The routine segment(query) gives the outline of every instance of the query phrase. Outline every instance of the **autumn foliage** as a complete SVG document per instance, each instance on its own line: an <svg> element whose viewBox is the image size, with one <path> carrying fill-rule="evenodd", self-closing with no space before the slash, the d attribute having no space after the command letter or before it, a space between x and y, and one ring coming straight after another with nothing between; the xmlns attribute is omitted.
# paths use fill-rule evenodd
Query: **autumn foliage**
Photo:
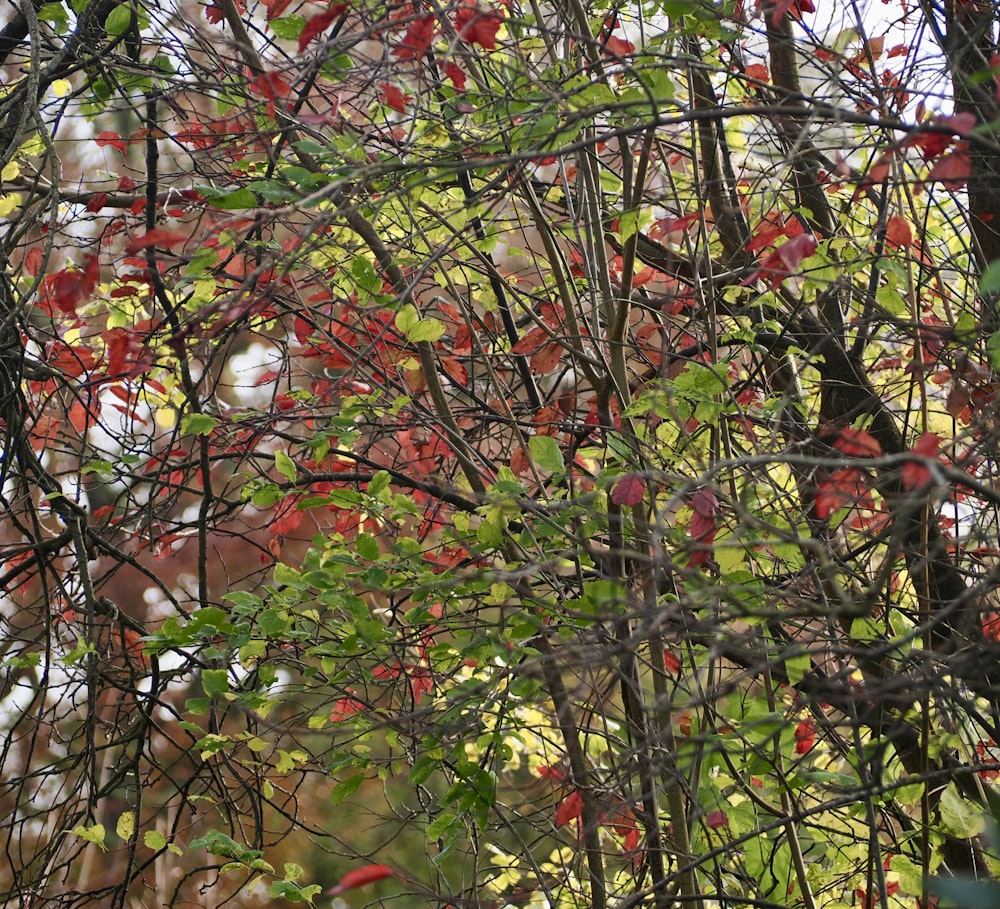
<svg viewBox="0 0 1000 909"><path fill-rule="evenodd" d="M794 907L982 905L1000 858L989 835L998 776L998 444L1000 225L996 11L987 4L883 5L878 14L804 1L543 4L460 0L445 4L218 0L156 7L93 1L14 6L0 32L5 94L0 146L2 525L0 532L0 893L5 904L60 907L319 904L558 909L734 905Z"/></svg>

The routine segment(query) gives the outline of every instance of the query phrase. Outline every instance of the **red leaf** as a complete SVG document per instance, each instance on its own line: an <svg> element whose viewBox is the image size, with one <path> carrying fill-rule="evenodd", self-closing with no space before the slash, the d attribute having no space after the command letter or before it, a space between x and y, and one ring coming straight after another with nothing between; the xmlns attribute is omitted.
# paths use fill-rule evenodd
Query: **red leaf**
<svg viewBox="0 0 1000 909"><path fill-rule="evenodd" d="M340 13L329 10L310 18L300 34L298 41L298 49L300 53L307 47L310 42L320 35L339 17Z"/></svg>
<svg viewBox="0 0 1000 909"><path fill-rule="evenodd" d="M280 17L290 4L292 0L262 0L262 4L267 8L266 19L269 22L274 19Z"/></svg>
<svg viewBox="0 0 1000 909"><path fill-rule="evenodd" d="M807 719L797 725L794 734L796 742L795 747L795 752L800 755L804 755L810 751L814 745L816 736L814 723L811 719Z"/></svg>
<svg viewBox="0 0 1000 909"><path fill-rule="evenodd" d="M800 19L803 12L815 12L815 8L811 0L779 0L774 5L772 16L772 23L776 28L787 11L794 19Z"/></svg>
<svg viewBox="0 0 1000 909"><path fill-rule="evenodd" d="M37 276L41 269L44 257L41 249L37 247L32 247L25 256L24 265L26 272L33 277Z"/></svg>
<svg viewBox="0 0 1000 909"><path fill-rule="evenodd" d="M352 889L394 876L392 869L383 864L372 864L355 869L344 875L336 886L327 891L327 895L337 895Z"/></svg>
<svg viewBox="0 0 1000 909"><path fill-rule="evenodd" d="M114 148L124 155L126 151L126 143L118 132L110 131L102 131L95 139L96 144L100 147L110 146Z"/></svg>
<svg viewBox="0 0 1000 909"><path fill-rule="evenodd" d="M565 779L565 775L559 768L545 765L540 765L536 768L536 772L540 777L557 781L561 781Z"/></svg>
<svg viewBox="0 0 1000 909"><path fill-rule="evenodd" d="M330 715L330 721L334 723L339 723L360 712L366 708L362 702L353 697L345 697L337 700L332 709Z"/></svg>
<svg viewBox="0 0 1000 909"><path fill-rule="evenodd" d="M190 237L186 233L158 228L154 228L141 236L133 237L125 248L125 254L130 255L142 250L157 246L169 248L185 242Z"/></svg>
<svg viewBox="0 0 1000 909"><path fill-rule="evenodd" d="M581 817L583 808L583 802L582 793L578 790L571 793L562 800L557 808L555 815L555 827L560 828L574 820Z"/></svg>
<svg viewBox="0 0 1000 909"><path fill-rule="evenodd" d="M65 269L51 276L51 282L48 290L51 301L58 310L67 315L75 315L77 306L92 294L98 282L100 271L98 259L95 255L89 255L85 261L82 269Z"/></svg>
<svg viewBox="0 0 1000 909"><path fill-rule="evenodd" d="M537 374L545 374L553 372L558 366L562 359L563 353L563 347L557 342L552 342L544 345L535 352L530 358L531 370Z"/></svg>
<svg viewBox="0 0 1000 909"><path fill-rule="evenodd" d="M715 517L717 510L717 498L711 489L703 488L694 493L691 499L691 505L693 513L689 526L689 532L692 542L698 545L690 557L689 565L694 566L705 564L708 560L713 542L717 532Z"/></svg>
<svg viewBox="0 0 1000 909"><path fill-rule="evenodd" d="M256 78L249 82L248 87L266 100L268 115L273 118L275 114L276 100L289 98L291 91L291 87L277 71L267 71L259 74Z"/></svg>
<svg viewBox="0 0 1000 909"><path fill-rule="evenodd" d="M841 430L838 438L833 445L846 456L855 457L877 457L882 454L881 443L866 431L849 427Z"/></svg>
<svg viewBox="0 0 1000 909"><path fill-rule="evenodd" d="M977 124L977 119L976 115L970 112L964 112L953 115L939 117L936 122L943 126L951 128L957 135L965 137L974 129Z"/></svg>
<svg viewBox="0 0 1000 909"><path fill-rule="evenodd" d="M922 183L939 182L952 189L958 189L965 185L971 175L971 160L967 143L963 142L956 145L956 151L939 159L932 168L927 177Z"/></svg>
<svg viewBox="0 0 1000 909"><path fill-rule="evenodd" d="M95 213L101 211L107 202L107 193L97 192L92 195L85 206L85 210L90 213Z"/></svg>
<svg viewBox="0 0 1000 909"><path fill-rule="evenodd" d="M913 244L913 238L910 226L906 219L900 216L893 216L887 219L886 228L886 239L889 244L896 247L907 247Z"/></svg>
<svg viewBox="0 0 1000 909"><path fill-rule="evenodd" d="M149 351L145 351L146 357L141 356L143 349L131 332L122 327L116 327L103 333L108 361L107 370L108 377L117 377L138 375L148 364L142 361L151 359Z"/></svg>
<svg viewBox="0 0 1000 909"><path fill-rule="evenodd" d="M432 14L427 14L413 20L409 25L406 32L400 42L393 50L393 54L402 60L420 59L426 54L434 39L436 27L436 17Z"/></svg>
<svg viewBox="0 0 1000 909"><path fill-rule="evenodd" d="M858 504L870 495L867 486L864 472L857 468L843 468L833 472L829 479L818 485L815 500L816 515L821 520L826 520L840 509Z"/></svg>
<svg viewBox="0 0 1000 909"><path fill-rule="evenodd" d="M406 104L412 100L412 96L404 94L400 88L388 83L382 83L379 87L380 96L382 101L390 108L400 113L404 113L406 109Z"/></svg>
<svg viewBox="0 0 1000 909"><path fill-rule="evenodd" d="M618 58L634 54L636 50L635 45L624 39L612 35L605 40L604 47L605 54L614 58Z"/></svg>
<svg viewBox="0 0 1000 909"><path fill-rule="evenodd" d="M729 820L726 812L720 810L716 810L708 813L705 820L706 826L712 829L717 829L729 826Z"/></svg>
<svg viewBox="0 0 1000 909"><path fill-rule="evenodd" d="M615 485L611 493L611 501L617 505L634 506L639 505L643 500L645 493L645 483L639 474L630 473L621 477Z"/></svg>
<svg viewBox="0 0 1000 909"><path fill-rule="evenodd" d="M297 508L300 496L292 495L283 499L275 506L271 522L268 528L269 533L279 536L284 536L294 531L301 525L304 515L303 511Z"/></svg>
<svg viewBox="0 0 1000 909"><path fill-rule="evenodd" d="M744 280L743 284L749 284L761 277L766 277L775 289L788 277L797 270L802 261L815 253L817 245L816 237L811 233L804 232L793 237L778 247L761 261L761 268Z"/></svg>
<svg viewBox="0 0 1000 909"><path fill-rule="evenodd" d="M466 2L457 11L454 18L454 24L460 38L470 44L478 44L485 49L490 50L496 47L495 37L502 23L502 16L495 11L481 10L472 2Z"/></svg>
<svg viewBox="0 0 1000 909"><path fill-rule="evenodd" d="M82 434L86 432L89 426L91 415L84 404L77 399L69 410L69 420L78 433Z"/></svg>
<svg viewBox="0 0 1000 909"><path fill-rule="evenodd" d="M777 256L790 272L797 270L803 260L811 256L815 253L817 245L816 237L810 233L802 233L789 240L775 250Z"/></svg>
<svg viewBox="0 0 1000 909"><path fill-rule="evenodd" d="M908 462L903 465L901 473L901 481L904 489L913 490L924 486L931 481L931 472L924 464L915 462ZM937 458L939 454L940 438L936 433L924 433L918 441L910 450L912 454L928 458Z"/></svg>
<svg viewBox="0 0 1000 909"><path fill-rule="evenodd" d="M769 82L770 76L767 68L764 64L756 63L746 67L745 74L747 78L756 80L765 83Z"/></svg>
<svg viewBox="0 0 1000 909"><path fill-rule="evenodd" d="M663 652L664 666L667 671L673 674L680 674L681 665L680 661L676 655L670 651L664 650Z"/></svg>
<svg viewBox="0 0 1000 909"><path fill-rule="evenodd" d="M466 74L461 68L451 61L447 61L444 65L444 70L445 74L452 83L456 90L460 91L464 90L466 83Z"/></svg>

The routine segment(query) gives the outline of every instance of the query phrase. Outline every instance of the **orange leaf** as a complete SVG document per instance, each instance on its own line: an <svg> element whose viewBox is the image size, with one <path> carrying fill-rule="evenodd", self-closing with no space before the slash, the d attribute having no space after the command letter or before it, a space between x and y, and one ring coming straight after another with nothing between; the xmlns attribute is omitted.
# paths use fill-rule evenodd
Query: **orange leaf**
<svg viewBox="0 0 1000 909"><path fill-rule="evenodd" d="M887 219L886 228L886 238L887 242L896 247L907 247L913 244L913 239L912 232L908 222L902 216L893 216Z"/></svg>

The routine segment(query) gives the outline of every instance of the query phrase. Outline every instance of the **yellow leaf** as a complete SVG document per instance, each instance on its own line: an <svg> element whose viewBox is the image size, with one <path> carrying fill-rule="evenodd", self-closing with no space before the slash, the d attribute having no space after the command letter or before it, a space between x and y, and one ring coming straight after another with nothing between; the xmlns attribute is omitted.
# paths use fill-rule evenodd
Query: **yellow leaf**
<svg viewBox="0 0 1000 909"><path fill-rule="evenodd" d="M0 217L5 217L17 209L21 204L21 198L16 194L7 194L0 198Z"/></svg>
<svg viewBox="0 0 1000 909"><path fill-rule="evenodd" d="M171 430L176 424L177 411L170 407L158 407L155 412L155 421L158 427L165 430Z"/></svg>
<svg viewBox="0 0 1000 909"><path fill-rule="evenodd" d="M0 179L7 181L13 180L20 175L20 167L17 162L11 161L0 172Z"/></svg>
<svg viewBox="0 0 1000 909"><path fill-rule="evenodd" d="M72 87L70 82L64 79L56 79L51 85L52 90L56 97L60 98L64 97L71 91Z"/></svg>
<svg viewBox="0 0 1000 909"><path fill-rule="evenodd" d="M132 811L128 811L119 816L116 826L116 833L119 838L126 842L130 840L135 830L135 816Z"/></svg>

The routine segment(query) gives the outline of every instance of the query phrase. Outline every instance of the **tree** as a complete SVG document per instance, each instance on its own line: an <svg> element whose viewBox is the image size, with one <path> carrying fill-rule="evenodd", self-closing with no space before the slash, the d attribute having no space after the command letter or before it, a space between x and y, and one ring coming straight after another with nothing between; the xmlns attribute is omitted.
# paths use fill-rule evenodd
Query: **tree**
<svg viewBox="0 0 1000 909"><path fill-rule="evenodd" d="M1000 168L997 7L974 1L883 8L879 21L800 0L504 3L213 1L206 6L22 0L0 30L4 85L0 131L3 479L0 890L10 906L247 905L319 898L472 907L860 906L993 898L962 881L994 872L999 856L983 832L996 801L998 696L996 401L1000 363Z"/></svg>

